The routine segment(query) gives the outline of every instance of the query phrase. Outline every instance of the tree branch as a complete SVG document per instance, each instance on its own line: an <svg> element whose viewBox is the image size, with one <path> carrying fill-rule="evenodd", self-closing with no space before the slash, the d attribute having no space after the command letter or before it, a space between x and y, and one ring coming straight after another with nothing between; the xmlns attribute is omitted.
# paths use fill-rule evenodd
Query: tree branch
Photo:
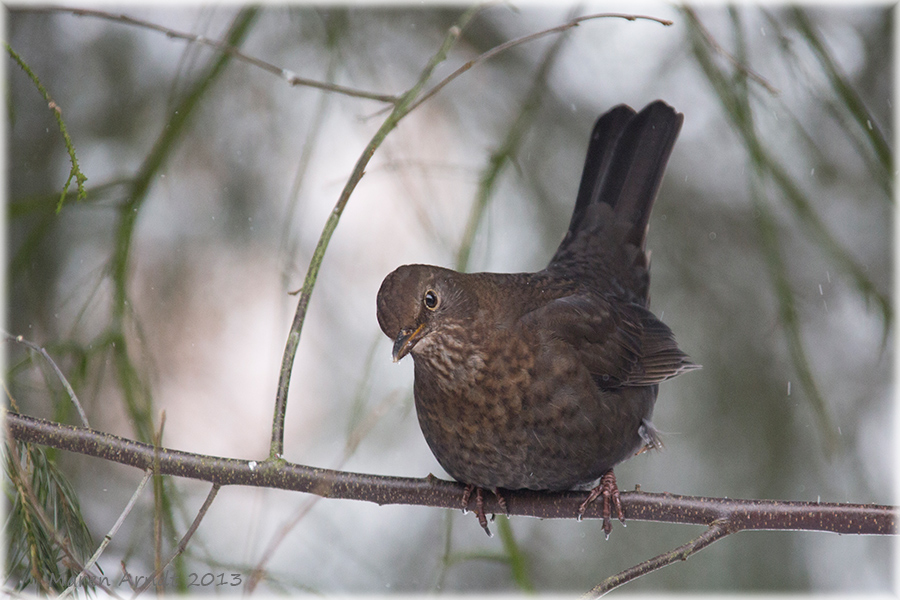
<svg viewBox="0 0 900 600"><path fill-rule="evenodd" d="M310 261L303 285L299 291L298 303L285 346L276 394L270 450L270 459L279 459L283 452L284 423L292 369L310 300L327 247L353 191L365 173L367 165L386 137L411 110L411 105L418 96L435 69L444 60L466 25L480 9L476 6L465 11L448 31L440 47L432 56L420 74L415 84L399 97L392 110L361 154L324 227Z"/></svg>
<svg viewBox="0 0 900 600"><path fill-rule="evenodd" d="M712 523L704 533L687 543L672 550L627 569L613 576L609 577L586 593L582 598L587 599L599 598L615 588L625 584L641 576L669 565L676 561L682 561L710 545L716 541L736 531L728 521L720 520Z"/></svg>
<svg viewBox="0 0 900 600"><path fill-rule="evenodd" d="M151 577L147 578L143 585L136 590L133 598L135 598L148 589L151 584L157 584L159 587L160 578L176 558L185 551L190 540L198 528L219 491L220 485L214 483L197 515L185 534L181 539L177 547L171 556L164 565L158 567Z"/></svg>
<svg viewBox="0 0 900 600"><path fill-rule="evenodd" d="M316 88L328 92L333 92L356 98L369 99L392 104L397 102L397 98L387 94L381 94L301 77L289 69L279 67L256 57L242 53L237 47L226 42L191 33L178 31L155 23L122 14L114 14L106 11L62 6L30 7L18 7L25 12L67 12L80 17L93 17L163 33L169 38L207 46L282 78L290 85Z"/></svg>
<svg viewBox="0 0 900 600"><path fill-rule="evenodd" d="M71 401L75 407L84 426L91 427L87 416L74 390L62 371L46 350L42 347L25 339L22 335L14 336L4 331L0 331L5 337L7 341L22 344L41 355L49 364L62 385L63 385Z"/></svg>
<svg viewBox="0 0 900 600"><path fill-rule="evenodd" d="M141 493L152 475L152 471L148 469L140 483L111 529L104 537L98 548L77 576L72 584L59 596L59 600L62 600L76 594L77 589L81 584L85 577L92 577L89 571L98 560L114 537L135 505Z"/></svg>
<svg viewBox="0 0 900 600"><path fill-rule="evenodd" d="M82 565L74 550L56 527L55 519L51 519L44 510L43 505L38 499L30 482L30 478L25 472L22 466L22 461L15 444L9 437L15 437L11 428L7 430L8 450L10 460L8 462L14 475L10 474L19 494L24 498L28 499L26 511L35 517L49 534L65 556L65 561L80 572L85 571L86 567ZM52 593L48 583L42 580L37 572L36 583L42 588L45 593ZM101 582L97 586L111 596L121 600L120 596Z"/></svg>
<svg viewBox="0 0 900 600"><path fill-rule="evenodd" d="M49 109L53 111L59 129L64 141L71 163L69 175L58 200L56 210L57 215L61 210L73 179L75 180L77 189L77 197L79 201L85 199L87 194L84 184L87 180L79 165L74 145L69 135L65 122L62 117L62 109L52 98L44 86L26 62L6 43L6 48L11 57L28 76L42 95L47 103Z"/></svg>
<svg viewBox="0 0 900 600"><path fill-rule="evenodd" d="M560 33L577 26L582 22L589 20L609 18L624 19L629 21L644 20L656 22L665 26L673 25L672 21L651 16L617 13L598 13L576 17L565 23L511 40L501 44L485 52L473 59L465 63L432 87L410 106L410 111L414 110L417 106L428 100L456 78L476 65L489 59L513 47L530 42L554 33Z"/></svg>
<svg viewBox="0 0 900 600"><path fill-rule="evenodd" d="M161 448L90 429L60 424L7 411L6 424L14 438L145 469L157 462L160 474L197 479L220 485L242 485L299 491L329 498L355 499L383 505L398 504L460 509L463 487L460 483L441 480L431 475L422 479L363 474L299 465L280 460L252 461L196 454ZM719 521L727 521L730 532L745 530L800 530L872 535L891 535L896 533L897 508L890 506L867 504L852 504L696 497L644 492L637 490L620 494L627 519L634 520L705 525L710 526ZM586 491L551 492L516 490L503 492L509 514L550 519L575 518ZM503 514L493 494L485 497L485 512ZM588 506L583 518L601 519L600 502Z"/></svg>
<svg viewBox="0 0 900 600"><path fill-rule="evenodd" d="M276 395L269 457L276 460L283 453L284 424L291 373L310 299L327 246L352 193L362 177L370 160L385 138L403 118L457 77L475 65L511 48L551 34L565 31L587 20L603 18L618 18L632 21L643 19L671 26L672 22L650 16L610 13L587 15L573 19L562 25L540 31L499 45L464 65L436 84L427 92L421 93L439 63L443 62L468 23L483 7L475 5L463 13L454 25L450 27L440 47L423 69L414 85L394 100L390 113L358 159L355 167L326 223L312 256L302 288L296 292L300 295L294 317L285 347Z"/></svg>

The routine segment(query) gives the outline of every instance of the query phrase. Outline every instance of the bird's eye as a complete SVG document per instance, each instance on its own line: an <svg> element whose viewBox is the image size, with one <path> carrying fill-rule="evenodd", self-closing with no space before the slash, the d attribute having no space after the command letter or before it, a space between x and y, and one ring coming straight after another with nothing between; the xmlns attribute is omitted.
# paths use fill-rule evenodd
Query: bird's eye
<svg viewBox="0 0 900 600"><path fill-rule="evenodd" d="M425 293L423 301L426 308L430 310L435 310L439 304L439 300L437 294L433 290L429 289Z"/></svg>

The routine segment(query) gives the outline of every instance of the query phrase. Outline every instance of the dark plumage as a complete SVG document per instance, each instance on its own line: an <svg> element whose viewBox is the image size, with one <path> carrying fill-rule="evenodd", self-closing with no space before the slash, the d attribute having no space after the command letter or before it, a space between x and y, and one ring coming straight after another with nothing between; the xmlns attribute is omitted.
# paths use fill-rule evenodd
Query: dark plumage
<svg viewBox="0 0 900 600"><path fill-rule="evenodd" d="M566 490L594 483L608 472L587 502L603 494L605 518L614 507L622 519L612 466L658 441L650 419L659 383L696 367L677 346L671 330L649 311L649 260L644 247L651 208L684 117L659 100L637 113L622 104L600 117L594 128L569 229L547 268L536 273L503 274L487 273L465 274L434 266L406 265L387 275L377 296L377 318L384 333L394 341L394 361L411 353L415 364L414 400L421 429L437 460L452 477L476 490L479 509L482 489L500 489ZM487 527L482 509L478 519Z"/></svg>

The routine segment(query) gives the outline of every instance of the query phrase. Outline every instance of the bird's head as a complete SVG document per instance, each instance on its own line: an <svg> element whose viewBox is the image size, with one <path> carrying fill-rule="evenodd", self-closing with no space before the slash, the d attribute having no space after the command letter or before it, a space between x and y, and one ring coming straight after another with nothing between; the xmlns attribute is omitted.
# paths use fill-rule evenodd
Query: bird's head
<svg viewBox="0 0 900 600"><path fill-rule="evenodd" d="M394 342L392 354L394 361L398 361L411 351L420 341L441 330L445 325L465 320L465 315L471 313L477 303L473 295L466 292L464 282L466 275L447 269L424 265L406 265L398 268L385 278L377 295L377 318L382 331Z"/></svg>

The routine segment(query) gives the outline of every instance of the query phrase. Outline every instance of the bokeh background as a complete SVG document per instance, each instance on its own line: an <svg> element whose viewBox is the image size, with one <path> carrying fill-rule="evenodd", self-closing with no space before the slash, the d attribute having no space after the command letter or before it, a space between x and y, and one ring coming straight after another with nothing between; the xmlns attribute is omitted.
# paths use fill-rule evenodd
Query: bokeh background
<svg viewBox="0 0 900 600"><path fill-rule="evenodd" d="M375 295L383 277L400 264L415 262L504 272L541 269L562 237L574 202L589 133L596 116L621 102L640 107L660 97L686 115L649 228L653 308L675 331L681 347L705 368L662 385L653 422L664 432L665 451L641 455L615 469L621 487L691 495L878 503L895 503L892 302L894 10L886 6L678 6L628 3L569 6L495 4L476 14L429 83L502 42L566 22L571 16L616 10L673 20L673 25L602 18L515 48L470 69L406 117L378 150L349 202L325 255L302 335L288 403L285 457L292 462L388 475L446 477L421 438L412 403L412 361L395 364L375 318ZM55 211L71 166L55 117L29 76L6 54L8 331L46 347L72 382L96 429L148 441L165 413L164 446L188 451L248 459L266 458L281 356L300 287L320 233L361 152L385 118L386 103L300 86L210 48L127 22L22 6L8 7L6 40L59 106L83 173L88 197L76 201L73 183L61 212ZM471 515L435 509L316 499L282 491L223 488L178 567L184 573L266 573L255 590L265 592L584 592L605 577L683 543L702 530L694 526L630 522L605 541L599 523L513 518L501 537L487 538ZM235 40L244 53L306 78L392 96L411 87L466 7L294 5L240 5L98 7L191 35ZM628 586L629 591L889 591L894 585L892 539L789 532L743 532ZM53 455L73 485L95 541L111 527L143 475L138 470L59 452ZM61 386L41 359L21 345L6 344L9 395L24 414L79 423ZM111 576L152 573L153 496L149 487L99 563ZM209 485L170 479L165 490L172 509L167 544L180 538L205 497ZM24 571L8 563L8 587L22 580Z"/></svg>

